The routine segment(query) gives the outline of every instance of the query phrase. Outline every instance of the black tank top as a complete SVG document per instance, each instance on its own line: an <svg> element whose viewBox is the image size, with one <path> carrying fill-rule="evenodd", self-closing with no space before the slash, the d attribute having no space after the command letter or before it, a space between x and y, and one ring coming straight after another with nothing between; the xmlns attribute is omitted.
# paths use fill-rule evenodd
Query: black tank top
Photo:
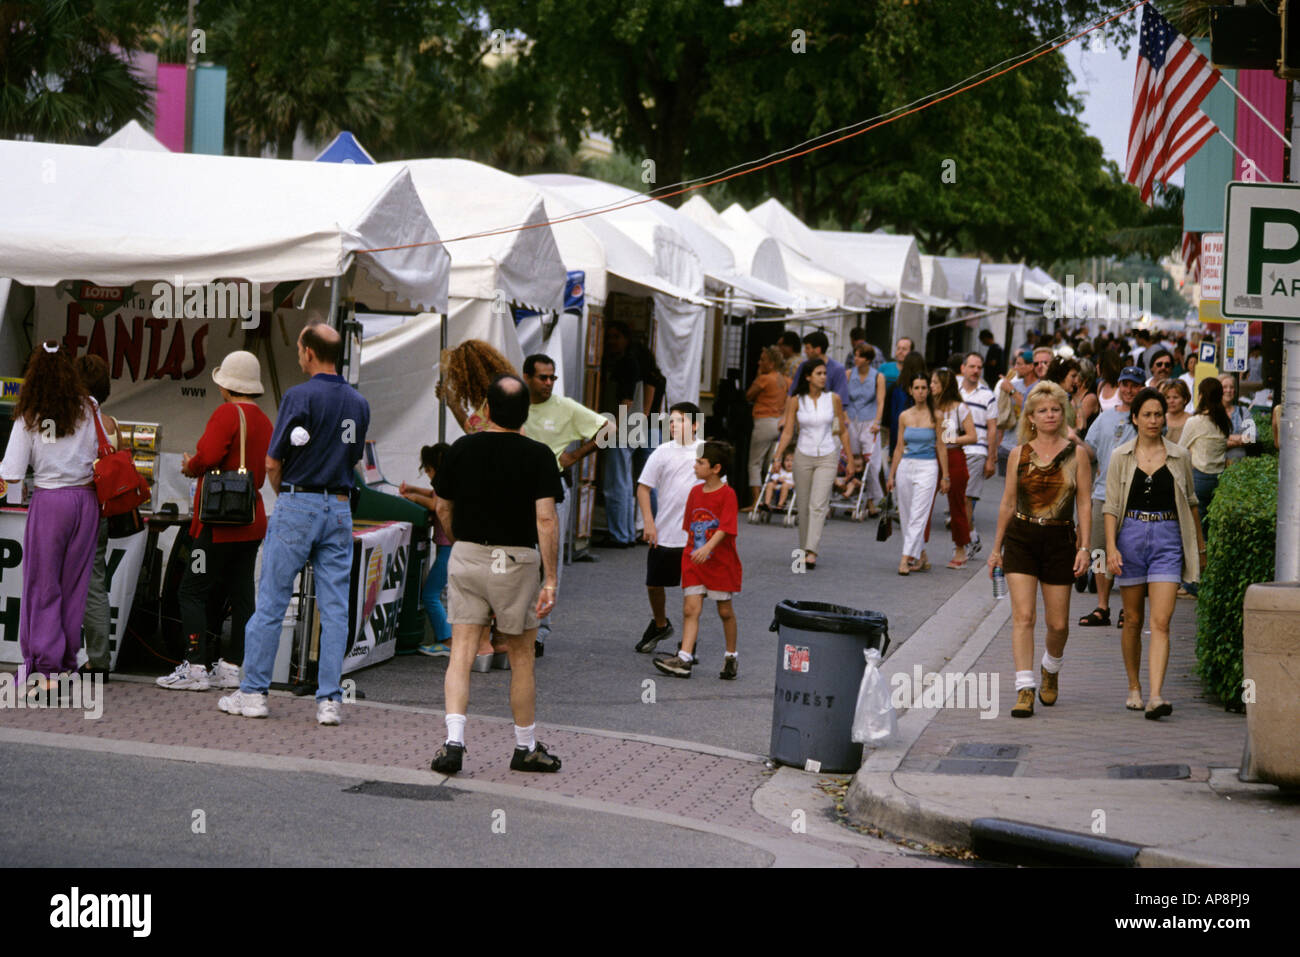
<svg viewBox="0 0 1300 957"><path fill-rule="evenodd" d="M1140 469L1136 469L1125 509L1150 512L1172 512L1176 510L1174 480L1167 464L1161 466L1154 474L1148 475Z"/></svg>

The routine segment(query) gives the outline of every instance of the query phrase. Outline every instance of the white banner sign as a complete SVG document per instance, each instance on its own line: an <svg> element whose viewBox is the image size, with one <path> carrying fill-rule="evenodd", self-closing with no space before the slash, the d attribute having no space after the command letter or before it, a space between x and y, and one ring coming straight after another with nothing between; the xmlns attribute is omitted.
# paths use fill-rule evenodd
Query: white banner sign
<svg viewBox="0 0 1300 957"><path fill-rule="evenodd" d="M1202 235L1199 267L1200 273L1200 297L1204 300L1218 300L1221 296L1221 285L1223 265L1224 237L1223 233L1206 233Z"/></svg>
<svg viewBox="0 0 1300 957"><path fill-rule="evenodd" d="M23 509L0 509L0 662L19 663L23 660L19 640L19 611L21 604L23 572L22 561L27 512ZM125 539L109 539L106 554L106 566L109 583L111 666L115 668L130 612L143 560L148 532L143 530Z"/></svg>

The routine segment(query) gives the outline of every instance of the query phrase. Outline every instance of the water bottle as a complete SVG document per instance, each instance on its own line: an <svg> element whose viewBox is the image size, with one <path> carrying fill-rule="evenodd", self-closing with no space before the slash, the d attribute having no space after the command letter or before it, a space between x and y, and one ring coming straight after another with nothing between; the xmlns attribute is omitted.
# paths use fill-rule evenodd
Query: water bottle
<svg viewBox="0 0 1300 957"><path fill-rule="evenodd" d="M1007 597L1009 592L1007 583L1001 566L999 565L994 567L992 575L992 591L994 600L999 600Z"/></svg>

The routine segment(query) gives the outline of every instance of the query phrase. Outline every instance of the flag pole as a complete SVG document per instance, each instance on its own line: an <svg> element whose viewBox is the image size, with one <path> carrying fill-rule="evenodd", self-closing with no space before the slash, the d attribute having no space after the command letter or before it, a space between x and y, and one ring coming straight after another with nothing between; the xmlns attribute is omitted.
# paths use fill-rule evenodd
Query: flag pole
<svg viewBox="0 0 1300 957"><path fill-rule="evenodd" d="M1272 181L1262 174L1259 170L1258 166L1253 159L1245 154L1221 129L1216 127L1216 131L1234 151L1246 161L1253 168L1255 176L1261 181L1271 183Z"/></svg>
<svg viewBox="0 0 1300 957"><path fill-rule="evenodd" d="M1277 136L1288 149L1292 149L1292 144L1264 115L1260 110L1225 78L1220 70L1219 80L1248 108Z"/></svg>

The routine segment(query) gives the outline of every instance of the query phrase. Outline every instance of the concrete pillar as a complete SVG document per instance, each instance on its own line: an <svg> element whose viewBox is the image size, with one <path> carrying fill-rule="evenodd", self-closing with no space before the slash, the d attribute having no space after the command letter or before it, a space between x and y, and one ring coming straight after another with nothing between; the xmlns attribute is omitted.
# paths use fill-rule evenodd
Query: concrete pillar
<svg viewBox="0 0 1300 957"><path fill-rule="evenodd" d="M1247 590L1244 602L1243 663L1249 739L1256 779L1286 788L1300 789L1300 584L1272 582L1252 585Z"/></svg>

